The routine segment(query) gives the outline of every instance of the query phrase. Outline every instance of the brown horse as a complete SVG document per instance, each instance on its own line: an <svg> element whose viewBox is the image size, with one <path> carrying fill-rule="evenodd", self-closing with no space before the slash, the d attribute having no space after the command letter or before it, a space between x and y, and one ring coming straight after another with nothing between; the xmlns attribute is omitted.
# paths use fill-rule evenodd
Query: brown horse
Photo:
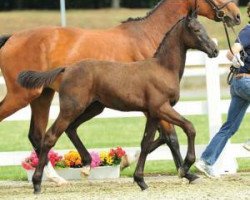
<svg viewBox="0 0 250 200"><path fill-rule="evenodd" d="M172 124L180 126L186 134L188 138L188 150L184 164L180 168L181 176L185 175L195 160L194 138L196 133L192 123L183 117L172 108L176 104L179 99L180 80L184 71L187 50L191 48L200 50L206 53L211 57L216 57L218 54L218 50L215 44L208 36L203 26L194 17L188 16L177 23L165 36L162 42L159 46L153 58L142 61L128 63L92 60L87 60L76 63L67 67L59 68L45 72L25 71L19 75L18 82L24 87L30 89L40 89L48 87L53 89L59 92L60 102L60 112L55 122L52 126L46 133L41 147L40 160L33 177L33 182L35 193L40 192L43 169L46 163L48 153L61 135L76 118L92 103L97 101L110 108L122 111L141 111L147 113L147 121L143 139L141 145L141 152L139 161L133 178L142 189L148 188L143 179L143 171L149 145L152 141L159 124L160 120L164 120Z"/></svg>
<svg viewBox="0 0 250 200"><path fill-rule="evenodd" d="M105 30L87 30L75 28L46 27L23 31L14 34L10 37L6 37L2 38L0 53L0 65L7 87L7 95L0 104L0 121L27 105L31 104L32 115L29 133L29 138L37 153L39 153L40 142L47 125L50 105L55 91L51 89L40 89L28 90L21 87L17 84L17 76L21 71L31 69L29 70L46 71L66 64L71 64L77 61L88 58L94 58L100 60L114 60L127 62L141 60L151 57L165 34L178 20L187 15L189 8L199 7L198 14L213 20L218 21L225 20L229 27L240 23L240 19L239 10L232 0L162 0L155 9L149 13L146 17L134 19L130 19L116 27ZM168 144L172 152L177 169L180 167L183 162L179 150L179 146L175 132L174 127L168 123L162 121L159 129L161 133L159 138L151 144L151 152L160 145L164 143ZM77 127L83 122L102 112L105 106L97 102L93 102L77 121L70 125L67 130L67 134L75 146L79 146L78 152L84 151L84 147L80 145L80 141L76 133ZM197 177L191 176L187 179L192 180Z"/></svg>

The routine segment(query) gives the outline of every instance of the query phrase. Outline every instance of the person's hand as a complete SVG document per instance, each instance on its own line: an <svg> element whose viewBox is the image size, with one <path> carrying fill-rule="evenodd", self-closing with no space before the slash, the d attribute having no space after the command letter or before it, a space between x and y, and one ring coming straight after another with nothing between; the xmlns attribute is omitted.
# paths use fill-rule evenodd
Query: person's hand
<svg viewBox="0 0 250 200"><path fill-rule="evenodd" d="M237 68L242 67L240 66L244 66L244 64L241 60L239 55L237 54L238 55L234 55L233 59L230 61L232 61L232 65Z"/></svg>

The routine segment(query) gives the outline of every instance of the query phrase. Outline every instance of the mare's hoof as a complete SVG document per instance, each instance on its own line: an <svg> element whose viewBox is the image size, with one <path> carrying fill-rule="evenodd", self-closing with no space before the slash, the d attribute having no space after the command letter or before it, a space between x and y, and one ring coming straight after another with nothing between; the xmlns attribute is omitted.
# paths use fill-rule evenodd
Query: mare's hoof
<svg viewBox="0 0 250 200"><path fill-rule="evenodd" d="M84 166L81 170L81 174L84 176L89 176L90 174L90 170L91 170L90 166Z"/></svg>

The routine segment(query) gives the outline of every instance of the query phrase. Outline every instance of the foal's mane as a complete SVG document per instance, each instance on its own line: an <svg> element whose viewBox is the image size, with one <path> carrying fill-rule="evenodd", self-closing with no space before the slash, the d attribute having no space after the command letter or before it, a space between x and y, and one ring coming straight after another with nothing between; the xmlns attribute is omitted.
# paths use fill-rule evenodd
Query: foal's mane
<svg viewBox="0 0 250 200"><path fill-rule="evenodd" d="M164 46L165 42L165 40L166 40L168 36L179 23L186 19L186 17L181 18L165 35L163 39L157 49L153 57L155 57L153 58L157 57L160 52ZM166 51L164 48L163 51Z"/></svg>
<svg viewBox="0 0 250 200"><path fill-rule="evenodd" d="M135 21L142 21L146 19L152 14L162 5L164 1L165 1L167 0L162 0L158 2L155 7L146 14L146 16L142 17L131 18L131 17L124 21L121 22L123 23Z"/></svg>

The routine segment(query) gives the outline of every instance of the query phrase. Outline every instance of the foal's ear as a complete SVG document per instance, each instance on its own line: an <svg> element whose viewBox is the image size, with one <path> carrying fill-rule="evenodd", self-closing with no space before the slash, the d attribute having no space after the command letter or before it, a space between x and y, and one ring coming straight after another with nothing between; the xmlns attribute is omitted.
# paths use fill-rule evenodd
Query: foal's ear
<svg viewBox="0 0 250 200"><path fill-rule="evenodd" d="M193 9L191 8L188 13L187 19L190 21L192 19L197 18L197 9Z"/></svg>

